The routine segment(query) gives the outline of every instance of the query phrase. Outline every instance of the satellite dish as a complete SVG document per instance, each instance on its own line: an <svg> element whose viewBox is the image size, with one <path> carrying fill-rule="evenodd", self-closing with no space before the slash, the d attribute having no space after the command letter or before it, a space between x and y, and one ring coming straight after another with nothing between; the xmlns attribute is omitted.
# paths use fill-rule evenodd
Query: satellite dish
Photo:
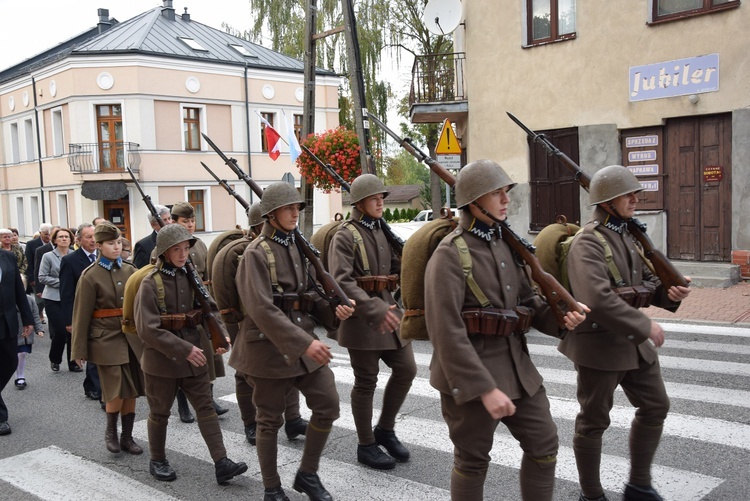
<svg viewBox="0 0 750 501"><path fill-rule="evenodd" d="M461 0L429 0L424 10L423 17L423 21L428 30L432 33L438 35L444 35L452 33L458 26L461 20L462 14L462 5Z"/></svg>

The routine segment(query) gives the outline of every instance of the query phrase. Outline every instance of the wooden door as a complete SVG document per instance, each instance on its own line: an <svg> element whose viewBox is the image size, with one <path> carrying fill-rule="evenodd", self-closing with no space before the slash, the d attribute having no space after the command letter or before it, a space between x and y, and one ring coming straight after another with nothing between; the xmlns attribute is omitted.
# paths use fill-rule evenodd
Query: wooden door
<svg viewBox="0 0 750 501"><path fill-rule="evenodd" d="M130 227L129 206L129 202L127 198L114 201L104 201L104 217L111 222L121 230L123 237L127 238L134 245L131 238Z"/></svg>
<svg viewBox="0 0 750 501"><path fill-rule="evenodd" d="M726 262L731 261L731 113L707 116L671 119L667 121L666 134L668 200L667 204L668 256L673 259Z"/></svg>

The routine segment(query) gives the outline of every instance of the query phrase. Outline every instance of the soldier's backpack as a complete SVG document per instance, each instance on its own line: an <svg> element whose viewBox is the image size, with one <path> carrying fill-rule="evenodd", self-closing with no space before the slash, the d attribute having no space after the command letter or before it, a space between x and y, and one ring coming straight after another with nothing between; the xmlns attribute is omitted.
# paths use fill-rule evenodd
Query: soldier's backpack
<svg viewBox="0 0 750 501"><path fill-rule="evenodd" d="M137 335L134 317L134 303L137 292L144 277L150 273L156 265L148 264L131 275L126 282L124 290L122 325L122 330L127 334Z"/></svg>
<svg viewBox="0 0 750 501"><path fill-rule="evenodd" d="M328 264L328 251L333 237L343 223L343 215L337 212L333 221L323 226L314 233L310 239L311 244L320 251L320 260L326 271L330 271Z"/></svg>
<svg viewBox="0 0 750 501"><path fill-rule="evenodd" d="M251 238L241 238L229 242L218 251L213 260L211 273L214 297L220 312L222 319L228 326L237 324L245 318L245 312L237 290L236 281L236 273L246 247L251 242Z"/></svg>
<svg viewBox="0 0 750 501"><path fill-rule="evenodd" d="M207 254L206 265L209 276L213 278L214 275L213 270L213 263L216 256L221 249L232 242L242 238L244 236L244 232L239 229L232 229L222 233L214 239L208 249Z"/></svg>

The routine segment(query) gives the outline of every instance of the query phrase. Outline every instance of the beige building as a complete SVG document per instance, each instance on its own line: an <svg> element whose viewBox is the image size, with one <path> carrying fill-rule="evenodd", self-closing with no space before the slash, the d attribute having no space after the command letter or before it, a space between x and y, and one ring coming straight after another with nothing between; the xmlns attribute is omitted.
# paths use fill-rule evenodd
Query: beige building
<svg viewBox="0 0 750 501"><path fill-rule="evenodd" d="M639 218L648 224L650 237L672 260L727 263L749 264L746 250L750 249L750 71L746 50L750 43L750 10L738 0L629 0L625 2L606 2L595 0L464 0L462 22L454 32L455 54L443 58L422 57L415 66L411 113L412 122L437 122L449 117L457 126L457 134L466 152L465 162L482 158L497 159L520 184L513 191L510 219L519 233L532 235L562 213L574 221L587 221L589 213L588 196L564 169L538 145L530 147L525 133L505 115L510 111L534 131L542 132L590 175L608 164L622 164L632 169L645 187Z"/></svg>
<svg viewBox="0 0 750 501"><path fill-rule="evenodd" d="M125 167L131 168L154 203L168 205L187 199L197 207L198 231L209 239L219 232L248 224L243 208L200 166L203 161L247 201L257 199L208 146L200 133L206 134L262 187L279 180L288 172L299 187L300 173L290 160L288 145L280 143L281 156L274 162L268 155L261 114L285 137L288 123L299 136L303 117L303 63L192 20L188 13L176 14L171 0L165 0L162 5L121 23L109 18L108 10L100 9L98 26L0 73L0 225L18 227L22 236L29 238L43 221L70 227L100 214L119 225L133 242L150 233L146 208ZM328 70L316 72L316 129L322 131L338 126L338 89L341 78ZM325 222L341 209L340 197L315 193L315 222Z"/></svg>

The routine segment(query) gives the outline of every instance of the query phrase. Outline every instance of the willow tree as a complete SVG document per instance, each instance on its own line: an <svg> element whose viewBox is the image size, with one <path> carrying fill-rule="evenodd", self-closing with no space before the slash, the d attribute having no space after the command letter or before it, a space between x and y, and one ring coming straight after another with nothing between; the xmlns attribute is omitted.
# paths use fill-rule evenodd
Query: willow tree
<svg viewBox="0 0 750 501"><path fill-rule="evenodd" d="M421 19L427 0L356 0L354 4L367 106L372 113L386 119L389 103L394 101L393 87L383 76L382 61L388 57L398 66L404 57L431 54L452 53L452 39L445 35L434 35L427 30ZM309 0L250 0L250 9L254 25L241 36L254 42L295 58L304 58L305 14ZM347 77L339 99L340 124L353 128L353 114L350 96L351 76L345 48L345 37L343 33L336 33L317 40L317 66L337 72ZM322 33L344 25L344 19L341 0L317 0L317 22L316 33ZM413 128L412 135L424 141L433 157L438 136L437 124L427 124ZM385 151L384 145L385 137L382 131L372 129L373 151ZM375 155L379 170L383 168L384 160L383 156ZM433 196L432 205L438 208L442 203ZM437 193L439 198L440 189L433 189L431 193ZM407 118L409 113L398 109ZM433 176L433 187L437 177Z"/></svg>

